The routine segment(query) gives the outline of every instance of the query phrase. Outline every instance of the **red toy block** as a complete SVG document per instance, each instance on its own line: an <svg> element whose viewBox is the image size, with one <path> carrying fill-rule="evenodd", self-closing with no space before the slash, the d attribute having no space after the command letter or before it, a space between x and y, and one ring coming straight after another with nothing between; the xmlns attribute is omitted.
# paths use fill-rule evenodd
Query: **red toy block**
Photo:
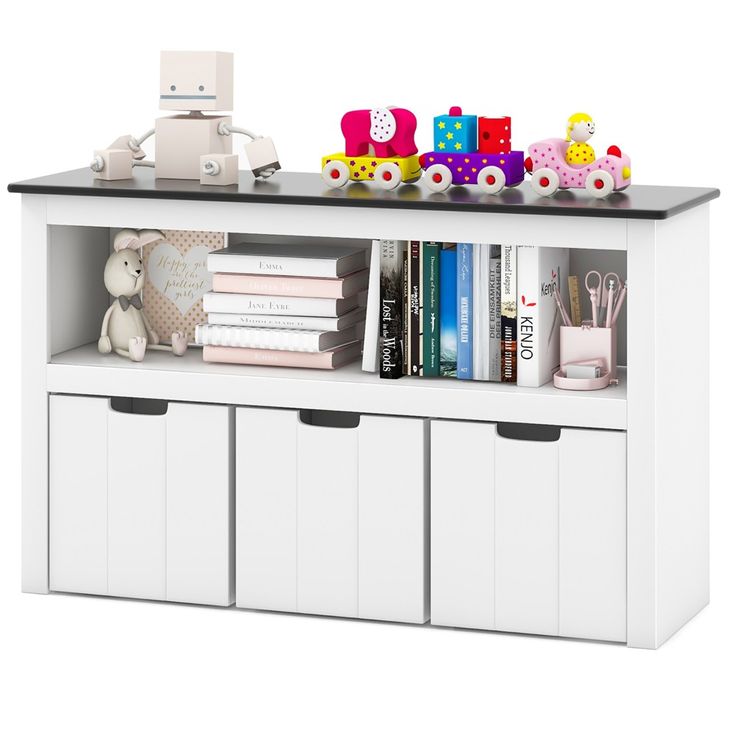
<svg viewBox="0 0 736 736"><path fill-rule="evenodd" d="M511 118L507 117L497 118L478 117L478 151L481 153L498 154L508 154L511 150Z"/></svg>

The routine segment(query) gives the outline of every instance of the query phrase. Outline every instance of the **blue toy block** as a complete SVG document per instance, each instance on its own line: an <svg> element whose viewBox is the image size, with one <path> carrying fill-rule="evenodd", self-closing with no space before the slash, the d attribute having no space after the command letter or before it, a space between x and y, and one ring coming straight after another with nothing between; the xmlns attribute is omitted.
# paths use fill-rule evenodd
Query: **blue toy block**
<svg viewBox="0 0 736 736"><path fill-rule="evenodd" d="M460 107L451 107L448 114L434 117L434 150L446 153L472 153L477 151L477 116L471 115L463 115Z"/></svg>

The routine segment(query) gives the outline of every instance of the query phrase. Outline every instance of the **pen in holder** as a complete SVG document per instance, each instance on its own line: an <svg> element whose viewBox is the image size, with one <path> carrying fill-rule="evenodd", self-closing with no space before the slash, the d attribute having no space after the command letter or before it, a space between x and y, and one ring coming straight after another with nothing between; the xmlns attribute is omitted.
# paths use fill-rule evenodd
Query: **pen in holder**
<svg viewBox="0 0 736 736"><path fill-rule="evenodd" d="M570 390L594 390L604 388L612 383L616 383L616 358L617 352L616 327L594 327L589 321L579 326L560 326L560 368L553 378L555 387Z"/></svg>

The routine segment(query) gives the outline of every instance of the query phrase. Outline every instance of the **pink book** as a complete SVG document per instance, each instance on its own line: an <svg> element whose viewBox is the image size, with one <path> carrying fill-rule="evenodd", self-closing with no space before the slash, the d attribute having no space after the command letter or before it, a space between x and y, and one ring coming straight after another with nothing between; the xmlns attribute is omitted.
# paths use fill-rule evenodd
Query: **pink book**
<svg viewBox="0 0 736 736"><path fill-rule="evenodd" d="M203 360L207 362L226 363L249 365L265 365L300 368L334 369L353 361L361 355L362 341L358 340L323 352L312 353L277 350L215 346L207 345L203 347Z"/></svg>
<svg viewBox="0 0 736 736"><path fill-rule="evenodd" d="M323 298L339 299L352 296L368 288L369 270L364 269L340 278L327 278L224 273L214 273L211 286L215 292Z"/></svg>

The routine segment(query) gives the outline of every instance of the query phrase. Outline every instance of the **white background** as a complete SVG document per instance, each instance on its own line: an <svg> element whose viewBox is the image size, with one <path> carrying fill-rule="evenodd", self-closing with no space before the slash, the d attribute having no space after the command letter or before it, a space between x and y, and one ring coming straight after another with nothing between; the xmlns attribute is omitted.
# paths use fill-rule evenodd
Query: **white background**
<svg viewBox="0 0 736 736"><path fill-rule="evenodd" d="M2 183L84 166L93 151L123 133L142 134L157 115L158 53L161 48L235 50L236 56L235 124L273 136L286 170L318 171L320 156L341 147L339 118L346 109L395 104L417 113L419 150L431 147L431 117L457 103L473 114L512 115L515 149L536 139L563 134L567 116L582 109L595 117L597 150L617 142L632 158L634 183L717 186L723 197L712 204L712 288L701 290L697 244L682 268L682 303L670 305L673 320L680 309L698 309L710 298L712 314L712 605L657 652L569 641L66 596L20 595L20 550L18 300L20 197L2 192L2 309L6 318L2 370L6 393L1 414L3 467L0 496L0 732L10 735L45 733L103 734L204 733L429 734L635 734L724 733L733 726L735 598L736 485L733 476L734 369L733 104L734 37L719 3L638 3L305 2L83 3L38 1L5 4L2 22ZM682 383L699 380L698 335L683 335Z"/></svg>

